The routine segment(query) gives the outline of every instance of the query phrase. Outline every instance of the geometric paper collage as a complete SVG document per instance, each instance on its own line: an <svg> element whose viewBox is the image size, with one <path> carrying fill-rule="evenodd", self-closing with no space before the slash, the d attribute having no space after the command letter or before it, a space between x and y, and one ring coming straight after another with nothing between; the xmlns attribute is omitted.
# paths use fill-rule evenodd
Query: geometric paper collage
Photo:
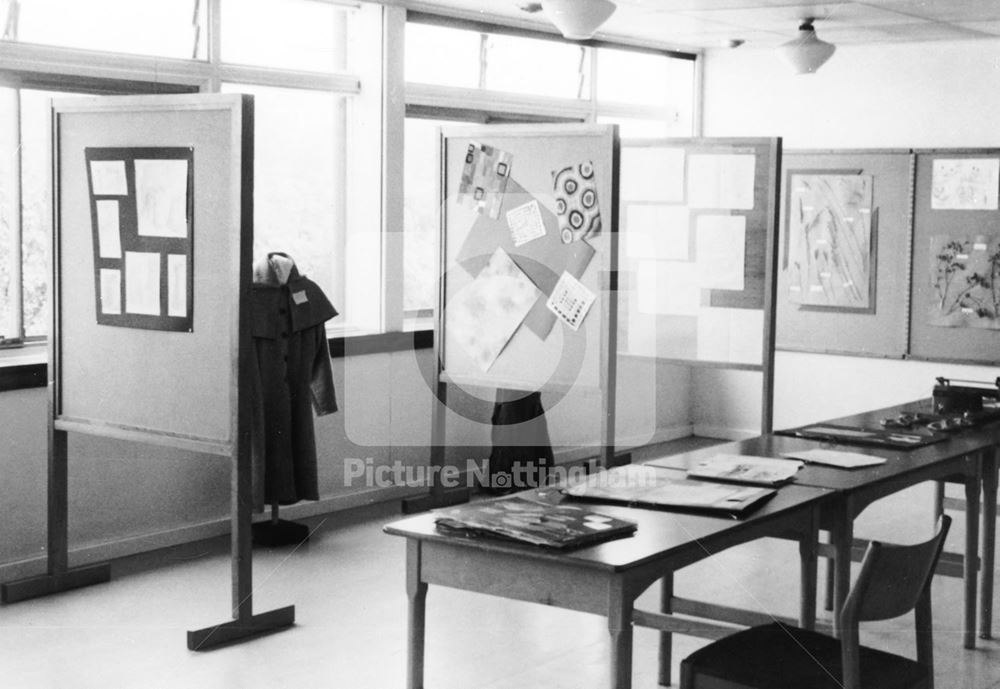
<svg viewBox="0 0 1000 689"><path fill-rule="evenodd" d="M491 145L471 143L466 150L457 200L461 204L474 207L478 212L455 260L474 279L450 299L445 316L449 328L468 355L486 372L522 325L539 339L546 340L557 320L577 330L596 296L580 280L596 251L586 239L600 233L601 221L594 169L590 162L568 164L552 171L552 198L556 206L555 212L541 199L524 188L512 174L517 164L512 155ZM562 289L556 301L550 300L558 285L573 285L573 292Z"/></svg>
<svg viewBox="0 0 1000 689"><path fill-rule="evenodd" d="M193 324L193 149L178 147L156 148L85 148L90 200L97 323L104 325L156 330L191 331Z"/></svg>

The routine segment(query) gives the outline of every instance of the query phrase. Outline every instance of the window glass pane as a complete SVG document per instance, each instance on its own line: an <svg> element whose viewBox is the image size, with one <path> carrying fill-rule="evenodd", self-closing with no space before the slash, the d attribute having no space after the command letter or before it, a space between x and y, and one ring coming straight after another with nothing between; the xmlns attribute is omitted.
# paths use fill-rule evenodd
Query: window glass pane
<svg viewBox="0 0 1000 689"><path fill-rule="evenodd" d="M411 82L457 87L479 88L479 71L482 33L409 22L406 27L405 48L405 80Z"/></svg>
<svg viewBox="0 0 1000 689"><path fill-rule="evenodd" d="M453 122L407 118L405 125L404 175L404 311L411 312L437 308L437 266L439 246L440 210L440 190L439 186L440 152L439 127Z"/></svg>
<svg viewBox="0 0 1000 689"><path fill-rule="evenodd" d="M294 259L300 271L318 284L342 314L341 323L346 320L342 264L335 261L344 255L344 150L346 97L328 92L241 85L224 84L222 91L254 94L255 126L254 202L254 258L260 258L273 251L284 252Z"/></svg>
<svg viewBox="0 0 1000 689"><path fill-rule="evenodd" d="M589 48L561 42L504 35L489 35L485 64L486 89L543 96L579 99L589 99Z"/></svg>
<svg viewBox="0 0 1000 689"><path fill-rule="evenodd" d="M668 76L668 62L672 60L669 56L599 47L597 59L597 101L625 103L654 106L667 106L670 101L670 86Z"/></svg>
<svg viewBox="0 0 1000 689"><path fill-rule="evenodd" d="M21 90L22 192L22 276L24 329L27 337L47 335L49 327L48 304L48 289L50 273L49 250L52 224L51 203L50 112L52 98L67 98L76 94L28 90Z"/></svg>
<svg viewBox="0 0 1000 689"><path fill-rule="evenodd" d="M348 16L354 9L316 0L222 0L221 11L222 36L221 57L224 62L261 66L327 72L341 72L346 70L347 41L346 37Z"/></svg>
<svg viewBox="0 0 1000 689"><path fill-rule="evenodd" d="M669 103L677 112L676 120L671 124L670 136L689 136L693 135L694 120L695 60L669 59L667 67Z"/></svg>
<svg viewBox="0 0 1000 689"><path fill-rule="evenodd" d="M17 231L18 200L16 196L17 164L16 152L18 144L17 124L18 104L16 89L0 87L0 338L13 339L20 336L16 315L18 298L16 288L17 267L16 262L16 253L13 249Z"/></svg>
<svg viewBox="0 0 1000 689"><path fill-rule="evenodd" d="M18 41L67 47L177 58L205 58L205 8L208 0L49 0L22 0L17 4L0 0L0 20L6 19L6 10L16 6L14 35Z"/></svg>

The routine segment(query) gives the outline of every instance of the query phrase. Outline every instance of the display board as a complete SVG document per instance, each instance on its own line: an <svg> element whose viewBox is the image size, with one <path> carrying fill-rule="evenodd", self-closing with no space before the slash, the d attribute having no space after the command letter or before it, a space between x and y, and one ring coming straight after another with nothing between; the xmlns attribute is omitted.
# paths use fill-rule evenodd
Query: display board
<svg viewBox="0 0 1000 689"><path fill-rule="evenodd" d="M1000 149L960 150L937 150L915 152L914 213L910 332L909 347L912 358L984 364L1000 364L1000 198Z"/></svg>
<svg viewBox="0 0 1000 689"><path fill-rule="evenodd" d="M706 138L637 140L622 143L621 202L622 251L620 261L623 322L620 347L630 354L758 370L765 366L771 347L771 309L775 229L778 199L777 173L781 147L779 139Z"/></svg>
<svg viewBox="0 0 1000 689"><path fill-rule="evenodd" d="M229 456L235 438L241 243L248 240L241 234L240 197L241 132L233 127L233 96L175 98L169 108L123 105L114 99L62 103L56 114L58 232L55 238L56 379L55 420L57 429L125 437Z"/></svg>
<svg viewBox="0 0 1000 689"><path fill-rule="evenodd" d="M608 359L607 343L614 328L614 271L617 246L616 210L617 178L615 163L617 136L615 127L580 125L521 125L445 129L442 133L443 188L442 307L439 312L441 379L453 384L530 391L577 386L603 390Z"/></svg>
<svg viewBox="0 0 1000 689"><path fill-rule="evenodd" d="M782 204L780 226L776 345L780 349L826 353L902 358L906 354L911 224L911 155L909 150L859 150L815 151L785 151L782 168Z"/></svg>

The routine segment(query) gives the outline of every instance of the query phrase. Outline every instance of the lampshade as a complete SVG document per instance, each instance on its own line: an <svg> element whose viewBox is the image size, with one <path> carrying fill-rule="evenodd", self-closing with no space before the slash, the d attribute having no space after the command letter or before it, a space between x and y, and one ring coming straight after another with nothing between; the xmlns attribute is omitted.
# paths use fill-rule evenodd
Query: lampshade
<svg viewBox="0 0 1000 689"><path fill-rule="evenodd" d="M799 27L799 32L796 38L780 46L780 51L792 66L797 74L807 74L816 72L835 52L836 46L821 40L817 37L812 24L814 19L806 19Z"/></svg>
<svg viewBox="0 0 1000 689"><path fill-rule="evenodd" d="M542 8L549 19L565 38L579 40L591 38L596 31L616 10L616 5L608 0L541 0Z"/></svg>

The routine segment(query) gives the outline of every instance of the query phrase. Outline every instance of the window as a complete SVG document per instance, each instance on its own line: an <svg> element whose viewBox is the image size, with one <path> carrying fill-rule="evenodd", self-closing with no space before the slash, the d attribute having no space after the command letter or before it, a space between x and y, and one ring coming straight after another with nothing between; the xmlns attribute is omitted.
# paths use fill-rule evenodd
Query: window
<svg viewBox="0 0 1000 689"><path fill-rule="evenodd" d="M97 0L0 0L0 21L6 57L0 71L0 336L11 342L46 336L51 218L49 107L52 96L197 91L246 92L255 96L255 256L279 249L293 256L302 270L324 288L341 313L331 324L331 332L375 332L382 326L381 289L381 96L382 6L311 0ZM211 47L205 29L210 23L220 29Z"/></svg>
<svg viewBox="0 0 1000 689"><path fill-rule="evenodd" d="M0 20L4 21L3 38L7 40L63 47L175 58L205 58L204 26L207 0L97 0L0 0Z"/></svg>
<svg viewBox="0 0 1000 689"><path fill-rule="evenodd" d="M406 88L407 114L405 136L404 308L411 319L431 312L436 306L440 206L438 125L462 123L584 121L618 124L621 137L691 136L693 132L695 75L694 56L622 47L588 47L543 34L536 37L507 33L496 27L454 28L428 15L412 14L406 26Z"/></svg>

